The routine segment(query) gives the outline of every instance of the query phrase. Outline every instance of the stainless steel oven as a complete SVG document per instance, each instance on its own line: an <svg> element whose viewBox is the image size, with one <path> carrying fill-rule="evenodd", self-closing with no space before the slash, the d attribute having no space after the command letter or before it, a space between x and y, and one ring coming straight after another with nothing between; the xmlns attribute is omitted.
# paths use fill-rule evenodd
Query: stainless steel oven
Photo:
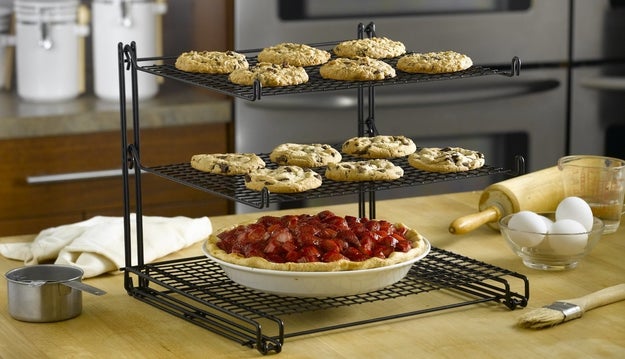
<svg viewBox="0 0 625 359"><path fill-rule="evenodd" d="M512 58L519 55L523 63L520 77L489 76L453 81L445 81L376 89L376 127L381 134L402 134L412 137L419 146L464 146L482 150L492 165L511 166L515 153L525 156L528 170L534 170L553 165L566 151L567 102L568 72L567 66L570 5L568 0L500 0L450 1L445 0L413 1L271 0L234 0L234 41L236 49L260 48L284 41L314 43L356 38L357 24L375 22L377 35L403 41L409 51L435 51L452 49L470 55L475 64L506 69L510 67ZM339 143L357 133L356 92L341 92L273 97L252 102L235 100L235 150L240 151L269 151L277 144L288 141ZM494 179L484 178L474 181L428 185L410 191L417 194L483 188Z"/></svg>
<svg viewBox="0 0 625 359"><path fill-rule="evenodd" d="M571 76L571 107L569 152L579 154L603 154L625 159L625 0L584 1L576 0L572 21Z"/></svg>

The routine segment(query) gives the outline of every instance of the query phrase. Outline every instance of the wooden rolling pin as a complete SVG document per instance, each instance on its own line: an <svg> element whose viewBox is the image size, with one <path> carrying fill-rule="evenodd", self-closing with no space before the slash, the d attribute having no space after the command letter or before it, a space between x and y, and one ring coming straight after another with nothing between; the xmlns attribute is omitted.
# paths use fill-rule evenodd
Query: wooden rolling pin
<svg viewBox="0 0 625 359"><path fill-rule="evenodd" d="M496 230L500 229L497 222L504 216L524 210L537 212L554 211L559 203L565 197L559 168L555 166L499 182L489 186L483 191L479 201L479 212L458 218L450 224L449 231L454 234L465 234L485 224Z"/></svg>

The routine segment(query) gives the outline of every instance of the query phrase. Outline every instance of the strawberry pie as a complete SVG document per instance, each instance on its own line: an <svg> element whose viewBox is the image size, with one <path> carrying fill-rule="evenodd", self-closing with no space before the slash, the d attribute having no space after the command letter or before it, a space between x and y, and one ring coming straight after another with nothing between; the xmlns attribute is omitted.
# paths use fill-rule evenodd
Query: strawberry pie
<svg viewBox="0 0 625 359"><path fill-rule="evenodd" d="M394 224L388 221L336 215L330 211L323 211L313 215L308 214L260 217L255 223L235 225L210 236L206 243L206 251L211 256L226 262L248 267L287 271L305 271L312 272L357 270L388 266L407 261L424 254L428 248L427 241L416 231L400 223Z"/></svg>

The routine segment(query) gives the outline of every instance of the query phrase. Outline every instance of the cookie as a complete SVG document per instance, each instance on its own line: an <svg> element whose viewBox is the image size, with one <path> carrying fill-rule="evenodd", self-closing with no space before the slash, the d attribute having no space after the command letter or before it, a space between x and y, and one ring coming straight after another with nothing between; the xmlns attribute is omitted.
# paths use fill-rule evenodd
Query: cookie
<svg viewBox="0 0 625 359"><path fill-rule="evenodd" d="M181 71L197 73L218 74L228 74L237 69L247 69L249 65L244 55L233 51L220 52L218 51L190 51L181 54L177 59L174 66Z"/></svg>
<svg viewBox="0 0 625 359"><path fill-rule="evenodd" d="M261 62L248 69L238 69L229 74L229 80L233 83L240 85L252 86L257 78L263 87L273 87L295 85L305 83L309 80L308 75L303 67L277 64L266 62Z"/></svg>
<svg viewBox="0 0 625 359"><path fill-rule="evenodd" d="M418 169L434 172L459 172L477 169L483 166L485 162L484 154L478 151L456 147L448 147L442 148L433 147L429 148L422 148L409 156L408 161L410 165Z"/></svg>
<svg viewBox="0 0 625 359"><path fill-rule="evenodd" d="M441 52L414 53L406 55L400 58L397 63L397 69L405 72L414 73L425 73L430 74L456 72L467 69L473 65L471 58L469 56L452 51L445 51Z"/></svg>
<svg viewBox="0 0 625 359"><path fill-rule="evenodd" d="M276 168L265 168L256 170L249 173L245 176L245 186L249 189L259 191L265 188L274 193L294 193L307 191L319 187L322 183L322 179L319 174L308 168L304 168L297 166L280 166Z"/></svg>
<svg viewBox="0 0 625 359"><path fill-rule="evenodd" d="M292 165L309 168L325 166L329 163L336 163L341 161L342 157L338 151L328 144L308 144L286 143L278 146L270 153L270 159L271 161L280 165Z"/></svg>
<svg viewBox="0 0 625 359"><path fill-rule="evenodd" d="M264 168L265 164L264 160L255 154L251 153L226 153L224 154L201 154L193 155L190 162L192 167L201 171L215 174L226 175L241 175L260 168Z"/></svg>
<svg viewBox="0 0 625 359"><path fill-rule="evenodd" d="M309 45L286 42L265 48L259 53L257 57L259 62L267 62L277 64L287 64L293 66L309 66L320 65L326 62L330 59L331 54L327 51L309 46Z"/></svg>
<svg viewBox="0 0 625 359"><path fill-rule="evenodd" d="M367 57L376 59L391 58L403 55L406 51L405 45L401 42L392 40L385 37L373 37L371 38L367 38L354 40L344 41L338 44L334 47L333 52L339 57L355 58L358 57Z"/></svg>
<svg viewBox="0 0 625 359"><path fill-rule="evenodd" d="M319 71L321 76L326 79L353 81L382 80L386 78L392 78L396 76L395 69L391 66L382 61L366 57L359 57L354 59L346 58L339 58L331 60L320 67Z"/></svg>
<svg viewBox="0 0 625 359"><path fill-rule="evenodd" d="M325 174L326 178L336 181L367 181L394 180L402 177L404 173L402 168L385 159L373 159L369 160L346 162L342 162L335 164L331 163L327 166Z"/></svg>
<svg viewBox="0 0 625 359"><path fill-rule="evenodd" d="M406 156L416 151L416 144L409 138L402 136L379 135L371 137L354 137L349 139L343 143L342 148L343 153L365 158L393 158Z"/></svg>

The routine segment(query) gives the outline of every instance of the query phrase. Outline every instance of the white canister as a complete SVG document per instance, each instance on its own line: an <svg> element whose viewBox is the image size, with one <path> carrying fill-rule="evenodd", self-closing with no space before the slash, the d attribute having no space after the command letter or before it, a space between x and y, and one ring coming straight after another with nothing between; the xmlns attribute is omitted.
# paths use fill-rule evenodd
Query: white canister
<svg viewBox="0 0 625 359"><path fill-rule="evenodd" d="M11 76L11 68L8 67L13 63L8 57L12 55L7 49L7 48L14 45L15 38L10 34L11 19L12 11L10 7L0 7L0 89L6 88L8 77Z"/></svg>
<svg viewBox="0 0 625 359"><path fill-rule="evenodd" d="M143 0L93 0L92 5L93 22L92 20L94 75L94 92L98 97L109 100L119 100L119 87L118 58L117 47L120 42L127 44L134 41L137 47L137 57L151 57L159 55L160 44L156 43L162 38L157 35L161 30L157 20L167 10L165 1ZM158 77L138 71L138 96L140 100L152 97L158 92ZM131 96L131 77L127 73L125 85L127 98Z"/></svg>
<svg viewBox="0 0 625 359"><path fill-rule="evenodd" d="M41 0L37 1L29 0L15 0L14 6L16 25L16 55L17 87L18 95L24 99L39 102L60 101L75 98L80 92L80 82L83 76L78 72L81 68L78 49L79 45L79 38L87 35L89 31L88 26L76 24L79 0Z"/></svg>

